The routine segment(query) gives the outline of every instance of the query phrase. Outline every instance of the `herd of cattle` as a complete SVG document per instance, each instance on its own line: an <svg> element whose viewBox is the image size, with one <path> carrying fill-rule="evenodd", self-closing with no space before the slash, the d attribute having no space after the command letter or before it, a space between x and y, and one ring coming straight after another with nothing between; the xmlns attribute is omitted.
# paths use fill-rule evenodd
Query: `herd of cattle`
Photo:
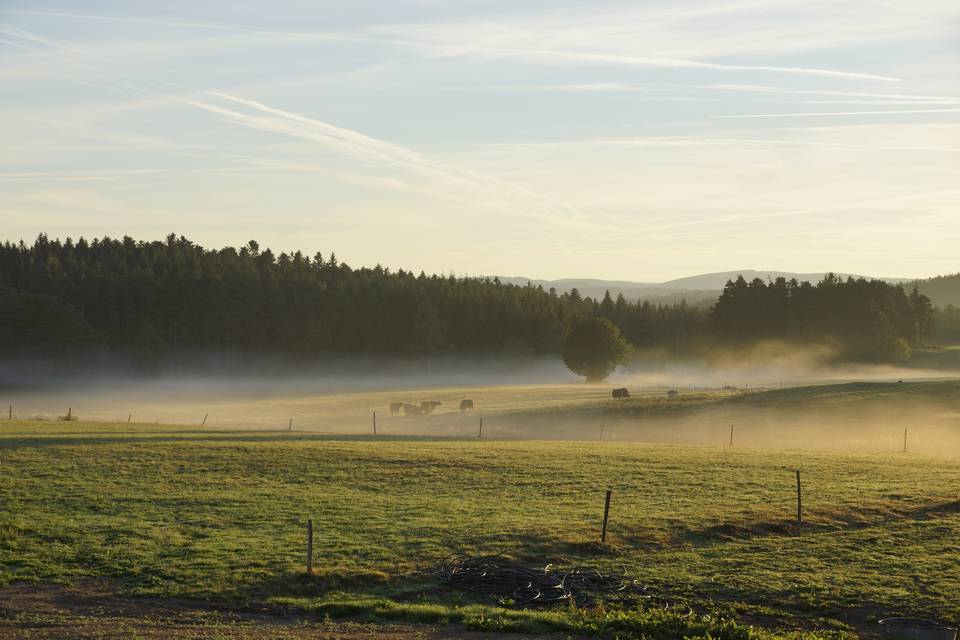
<svg viewBox="0 0 960 640"><path fill-rule="evenodd" d="M423 401L419 405L401 402L395 402L390 404L390 410L391 416L399 416L402 411L405 416L419 416L432 414L435 410L443 402L435 401ZM472 399L465 399L460 402L459 409L462 412L474 409L474 403Z"/></svg>
<svg viewBox="0 0 960 640"><path fill-rule="evenodd" d="M435 409L443 403L439 401L423 401L418 405L402 402L395 402L390 404L390 412L391 416L398 416L402 413L406 416L421 416L434 413ZM630 394L627 388L616 388L612 390L612 398L617 399L626 399L630 398ZM462 413L475 408L474 403L472 399L465 399L460 402L459 409ZM666 392L667 398L676 398L680 393L675 389L671 389Z"/></svg>
<svg viewBox="0 0 960 640"><path fill-rule="evenodd" d="M390 412L391 416L398 416L402 413L406 416L421 416L434 413L435 409L443 403L439 401L423 401L418 405L402 402L395 402L390 404ZM616 388L612 390L612 398L617 399L626 399L630 398L630 394L627 388ZM459 409L462 413L475 408L474 403L472 399L465 399L460 402ZM680 393L675 389L671 389L666 392L667 398L676 398Z"/></svg>
<svg viewBox="0 0 960 640"><path fill-rule="evenodd" d="M626 399L630 397L628 389L624 388L616 388L612 390L612 398L617 399ZM674 398L678 396L679 392L675 389L669 389L666 394L668 398Z"/></svg>

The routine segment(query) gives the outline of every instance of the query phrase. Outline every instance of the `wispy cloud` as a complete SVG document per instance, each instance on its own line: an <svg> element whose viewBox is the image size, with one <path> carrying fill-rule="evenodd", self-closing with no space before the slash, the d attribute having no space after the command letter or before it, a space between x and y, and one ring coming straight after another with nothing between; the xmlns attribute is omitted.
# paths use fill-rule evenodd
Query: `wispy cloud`
<svg viewBox="0 0 960 640"><path fill-rule="evenodd" d="M814 214L860 210L935 198L950 198L960 196L960 189L949 189L907 194L885 198L878 198L849 202L840 202L822 206L806 208L748 214L736 214L678 223L672 223L648 227L643 231L650 232L670 231L687 227L697 227L749 220L795 217Z"/></svg>
<svg viewBox="0 0 960 640"><path fill-rule="evenodd" d="M191 97L167 96L170 100L215 114L234 124L315 142L339 153L370 163L416 173L423 178L444 184L455 191L446 195L448 199L487 206L512 215L534 216L559 224L596 228L600 226L595 217L588 217L571 204L558 202L533 191L496 178L437 163L410 149L296 113L276 108L260 102L217 91L205 91L203 95L241 106L260 115L242 112ZM159 93L134 83L104 79L83 82L89 84L104 83L104 87L131 95L159 97ZM60 44L18 29L26 38L57 48L66 48ZM99 176L79 176L73 179L105 179L106 173ZM187 93L196 93L180 85L165 83ZM85 61L84 67L95 70L95 62ZM441 190L431 189L432 194L442 194Z"/></svg>
<svg viewBox="0 0 960 640"><path fill-rule="evenodd" d="M492 143L481 146L482 149L544 149L570 147L616 147L631 148L688 147L692 148L726 146L754 147L759 146L787 146L868 151L895 151L960 153L960 146L912 145L874 144L795 140L779 138L762 138L699 136L681 136L679 137L652 137L604 138L527 142Z"/></svg>
<svg viewBox="0 0 960 640"><path fill-rule="evenodd" d="M960 108L945 108L943 109L887 110L827 112L812 112L753 114L734 114L712 115L709 118L722 119L769 118L823 117L860 116L920 114L960 113Z"/></svg>
<svg viewBox="0 0 960 640"><path fill-rule="evenodd" d="M803 104L903 104L932 105L960 103L960 96L933 96L902 93L880 93L796 88L760 85L698 84L635 84L620 82L600 82L596 83L562 84L523 84L489 85L468 88L475 91L529 92L615 93L624 92L649 94L682 93L686 97L703 100L710 100L703 96L703 91L716 92L759 93L793 96L845 97L850 99L826 101L803 100Z"/></svg>
<svg viewBox="0 0 960 640"><path fill-rule="evenodd" d="M0 182L92 182L111 181L138 176L153 175L166 172L164 169L110 169L106 170L74 171L45 171L23 172L0 172Z"/></svg>
<svg viewBox="0 0 960 640"><path fill-rule="evenodd" d="M521 59L530 62L548 62L721 71L775 73L889 82L899 82L899 77L842 69L762 64L722 63L707 60L638 52L635 45L628 50L603 47L613 33L618 41L636 31L645 31L656 25L664 27L693 18L766 5L766 2L750 2L691 12L667 12L659 16L644 15L645 20L635 22L640 26L629 30L623 26L640 16L625 16L618 12L608 16L600 15L600 26L583 24L583 16L575 17L575 22L543 25L515 20L510 31L499 30L495 39L480 37L476 34L496 31L494 23L484 24L432 23L417 25L388 25L339 33L308 31L281 31L254 29L234 25L133 17L21 10L3 10L8 13L54 16L67 18L115 21L195 29L224 31L289 41L325 40L375 44L420 50L438 57L471 57ZM580 28L576 46L570 46L570 35L579 22ZM529 46L529 42L559 42L565 46ZM582 46L586 35L591 47Z"/></svg>
<svg viewBox="0 0 960 640"><path fill-rule="evenodd" d="M803 67L750 64L716 63L690 59L571 50L516 47L488 47L450 44L441 49L441 53L446 57L479 56L490 58L518 58L530 61L561 61L624 66L723 71L771 72L776 73L891 82L900 82L900 78L891 76L842 70L814 67ZM414 43L418 46L437 46L424 43Z"/></svg>
<svg viewBox="0 0 960 640"><path fill-rule="evenodd" d="M277 0L266 19L181 3L160 9L114 3L111 15L88 15L60 0L61 11L0 8L1 82L21 95L1 107L0 177L8 210L21 209L11 234L43 224L106 225L129 232L128 224L209 227L208 241L222 234L225 220L239 233L310 227L314 239L363 256L490 273L489 263L527 273L586 269L599 276L725 268L730 255L801 259L792 235L814 240L830 228L824 247L855 233L898 251L903 219L924 215L942 225L921 252L945 257L956 242L957 164L960 99L952 81L957 9L955 0L917 0L911 4L853 0L841 13L827 0L699 0L552 4L431 3L407 12L399 3L377 14L344 5L334 16L307 2ZM357 238L372 220L391 227L387 238ZM809 255L828 264L849 254L816 249ZM912 247L912 258L934 272L933 260ZM264 210L278 223L264 226ZM151 222L160 209L171 217ZM436 234L422 231L436 220Z"/></svg>
<svg viewBox="0 0 960 640"><path fill-rule="evenodd" d="M512 215L533 216L558 224L594 228L603 228L596 215L588 217L571 204L559 202L528 189L491 177L445 164L441 165L410 149L299 114L273 107L260 102L209 90L205 95L239 105L264 115L255 115L220 106L203 100L188 98L178 98L179 102L216 114L235 124L318 143L337 152L369 163L412 172L437 184L443 184L454 192L447 191L445 197L458 201L467 201L480 206L487 206ZM442 194L443 190L433 189L431 193Z"/></svg>

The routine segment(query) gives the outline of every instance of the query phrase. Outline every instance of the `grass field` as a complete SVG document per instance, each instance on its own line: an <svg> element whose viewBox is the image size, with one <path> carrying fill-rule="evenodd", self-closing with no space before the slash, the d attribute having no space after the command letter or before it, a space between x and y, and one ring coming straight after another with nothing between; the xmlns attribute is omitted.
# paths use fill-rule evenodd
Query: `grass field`
<svg viewBox="0 0 960 640"><path fill-rule="evenodd" d="M623 567L665 598L698 611L781 629L869 630L878 617L900 614L960 620L956 591L960 560L960 459L903 454L866 454L608 442L599 443L335 436L269 431L210 431L167 425L15 421L0 423L0 583L66 581L93 576L112 578L122 593L243 601L275 601L323 614L450 617L458 595L436 590L425 571L451 552L503 553L535 563L596 564L610 569ZM703 403L783 403L807 395L842 404L863 391L818 389L772 395L699 400ZM305 519L315 520L317 577L303 580ZM473 610L471 624L511 628L510 616L542 617L547 614L507 614L481 608ZM605 633L570 613L534 621L541 627ZM597 544L605 489L613 490L608 546ZM795 531L795 469L802 470L805 527ZM953 398L957 387L943 383L922 393ZM640 404L617 406L616 412L637 411Z"/></svg>

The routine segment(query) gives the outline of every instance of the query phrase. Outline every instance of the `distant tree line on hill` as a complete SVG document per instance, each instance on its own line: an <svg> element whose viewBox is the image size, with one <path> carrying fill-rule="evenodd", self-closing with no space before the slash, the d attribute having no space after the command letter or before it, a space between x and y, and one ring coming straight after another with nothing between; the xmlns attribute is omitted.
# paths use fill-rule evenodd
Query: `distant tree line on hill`
<svg viewBox="0 0 960 640"><path fill-rule="evenodd" d="M757 278L748 283L741 277L727 284L713 310L714 327L718 336L728 341L738 341L774 338L801 343L818 343L827 341L839 347L847 359L866 361L899 361L908 358L913 347L922 345L935 330L935 314L930 300L914 287L908 294L902 287L879 280L856 279L850 278L843 280L829 273L823 280L816 284L780 278L767 283Z"/></svg>
<svg viewBox="0 0 960 640"><path fill-rule="evenodd" d="M916 281L915 283L918 287L920 292L930 298L937 307L944 308L949 306L960 307L960 273L944 275Z"/></svg>
<svg viewBox="0 0 960 640"><path fill-rule="evenodd" d="M935 339L941 342L948 343L960 342L960 273L920 280L915 283L921 293L929 297L935 305L936 325Z"/></svg>
<svg viewBox="0 0 960 640"><path fill-rule="evenodd" d="M566 337L577 324L595 317L610 319L640 354L652 349L682 357L717 342L736 344L767 337L815 340L827 336L849 347L851 357L871 359L901 358L903 347L920 344L931 332L929 299L877 281L827 279L818 284L737 280L728 284L716 306L633 302L606 294L601 301L583 297L575 290L562 294L539 287L504 284L495 279L442 276L376 267L353 269L331 254L309 257L299 252L276 254L252 241L243 247L207 250L181 236L170 235L164 241L144 242L131 239L53 240L41 234L32 245L7 243L0 246L0 346L4 353L54 352L88 347L149 358L187 350L271 352L309 359L321 355L401 356L559 354Z"/></svg>

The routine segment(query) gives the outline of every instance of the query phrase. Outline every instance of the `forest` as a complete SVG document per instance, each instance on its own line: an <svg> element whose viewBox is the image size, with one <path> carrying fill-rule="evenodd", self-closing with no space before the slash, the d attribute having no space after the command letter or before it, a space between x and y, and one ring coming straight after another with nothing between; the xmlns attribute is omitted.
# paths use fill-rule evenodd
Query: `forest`
<svg viewBox="0 0 960 640"><path fill-rule="evenodd" d="M274 253L252 241L240 248L205 249L182 236L170 235L163 241L136 241L132 238L54 241L41 234L32 245L8 242L0 246L0 346L7 354L58 353L87 349L151 358L189 350L270 353L306 359L322 355L358 355L378 357L413 357L443 355L546 355L559 353L565 337L576 324L594 316L612 320L641 356L654 352L681 358L717 346L738 346L773 337L799 343L831 342L845 360L902 361L935 333L935 309L923 293L880 281L828 278L818 283L737 279L728 283L715 305L654 304L605 295L601 301L583 297L575 290L564 292L502 283L498 279L429 275L381 267L350 268L333 254Z"/></svg>

